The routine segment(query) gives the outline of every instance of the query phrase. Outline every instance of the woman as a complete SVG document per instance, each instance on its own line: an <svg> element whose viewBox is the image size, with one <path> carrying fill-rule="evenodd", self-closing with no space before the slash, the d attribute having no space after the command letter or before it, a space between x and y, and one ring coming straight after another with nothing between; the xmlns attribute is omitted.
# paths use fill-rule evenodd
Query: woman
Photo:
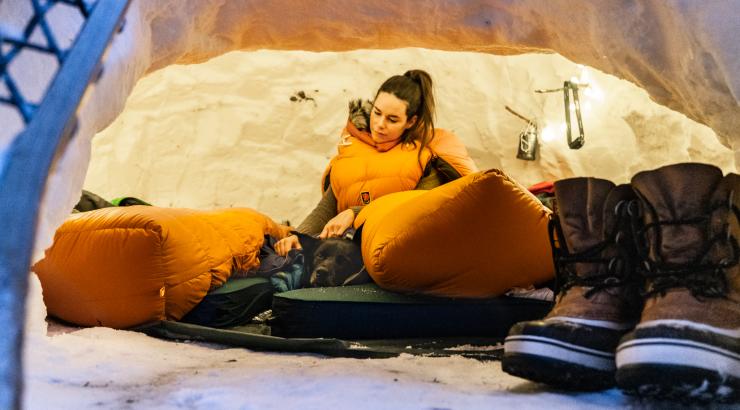
<svg viewBox="0 0 740 410"><path fill-rule="evenodd" d="M451 133L434 129L434 112L435 106L431 77L423 70L411 70L402 75L395 75L386 80L378 90L372 103L364 104L360 101L350 102L350 117L339 144L338 155L332 159L323 179L324 194L316 207L296 229L312 236L318 234L320 238L339 237L353 224L355 217L363 207L375 199L389 193L414 189L430 189L466 174L477 170L461 142ZM291 235L275 243L276 253L285 256L290 249L300 247L297 236Z"/></svg>

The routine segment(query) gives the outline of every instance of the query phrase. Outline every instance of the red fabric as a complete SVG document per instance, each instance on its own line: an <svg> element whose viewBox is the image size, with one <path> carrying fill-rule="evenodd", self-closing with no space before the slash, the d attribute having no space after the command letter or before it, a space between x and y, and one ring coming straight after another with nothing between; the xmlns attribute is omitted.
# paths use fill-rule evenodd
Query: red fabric
<svg viewBox="0 0 740 410"><path fill-rule="evenodd" d="M554 192L554 183L551 181L545 181L532 185L527 188L532 194L536 195L544 193L548 193L553 194Z"/></svg>

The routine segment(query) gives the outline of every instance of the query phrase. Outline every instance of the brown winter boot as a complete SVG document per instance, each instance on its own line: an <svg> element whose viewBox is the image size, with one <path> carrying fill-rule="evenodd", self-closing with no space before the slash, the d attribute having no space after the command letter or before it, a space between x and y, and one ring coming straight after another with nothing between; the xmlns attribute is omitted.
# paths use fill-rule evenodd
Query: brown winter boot
<svg viewBox="0 0 740 410"><path fill-rule="evenodd" d="M627 393L676 399L734 401L740 399L740 256L739 237L740 176L731 173L723 178L721 169L706 164L678 164L636 174L632 180L632 185L640 199L639 217L644 226L636 232L637 245L644 263L641 270L647 281L645 305L639 325L620 342L617 354L617 383Z"/></svg>
<svg viewBox="0 0 740 410"><path fill-rule="evenodd" d="M555 306L544 320L518 323L510 331L505 341L505 353L502 362L502 370L514 375L568 389L589 390L603 389L614 385L615 353L620 337L633 328L638 320L641 307L640 278L635 275L635 251L633 240L631 221L627 213L631 203L636 199L629 185L618 186L607 180L592 178L574 178L555 182L555 191L558 214L551 223L551 239L559 289Z"/></svg>

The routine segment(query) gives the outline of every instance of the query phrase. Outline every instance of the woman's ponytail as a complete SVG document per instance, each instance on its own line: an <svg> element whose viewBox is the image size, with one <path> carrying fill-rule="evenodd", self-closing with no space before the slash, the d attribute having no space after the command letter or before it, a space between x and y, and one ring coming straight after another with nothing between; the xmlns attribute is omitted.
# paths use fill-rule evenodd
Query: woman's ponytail
<svg viewBox="0 0 740 410"><path fill-rule="evenodd" d="M420 93L417 105L413 111L417 117L417 121L413 129L417 139L421 144L423 148L430 142L434 135L435 102L433 92L433 83L430 75L426 72L422 70L410 70L403 74L412 80L418 85ZM411 106L411 101L408 105Z"/></svg>

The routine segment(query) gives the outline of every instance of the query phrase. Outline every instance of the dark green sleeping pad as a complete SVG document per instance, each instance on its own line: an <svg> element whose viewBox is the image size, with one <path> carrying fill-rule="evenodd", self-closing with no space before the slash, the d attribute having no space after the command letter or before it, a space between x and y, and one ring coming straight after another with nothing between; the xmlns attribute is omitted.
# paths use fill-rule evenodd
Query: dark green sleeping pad
<svg viewBox="0 0 740 410"><path fill-rule="evenodd" d="M223 286L209 293L181 322L162 321L149 324L133 329L161 338L215 343L258 350L317 353L331 356L372 358L396 356L403 353L428 356L443 356L458 355L485 360L499 359L502 352L501 342L513 323L544 317L552 303L539 300L508 297L485 299L456 299L401 294L383 290L373 284L356 286L302 289L274 294L268 279L261 278L231 279ZM272 307L271 313L254 317Z"/></svg>
<svg viewBox="0 0 740 410"><path fill-rule="evenodd" d="M272 314L274 318L270 323L273 335L288 337L330 337L348 339L426 338L433 337L504 337L514 323L543 317L550 309L552 303L539 300L508 297L484 299L455 299L416 295L406 295L384 290L373 284L355 286L302 289L276 294L273 299Z"/></svg>

